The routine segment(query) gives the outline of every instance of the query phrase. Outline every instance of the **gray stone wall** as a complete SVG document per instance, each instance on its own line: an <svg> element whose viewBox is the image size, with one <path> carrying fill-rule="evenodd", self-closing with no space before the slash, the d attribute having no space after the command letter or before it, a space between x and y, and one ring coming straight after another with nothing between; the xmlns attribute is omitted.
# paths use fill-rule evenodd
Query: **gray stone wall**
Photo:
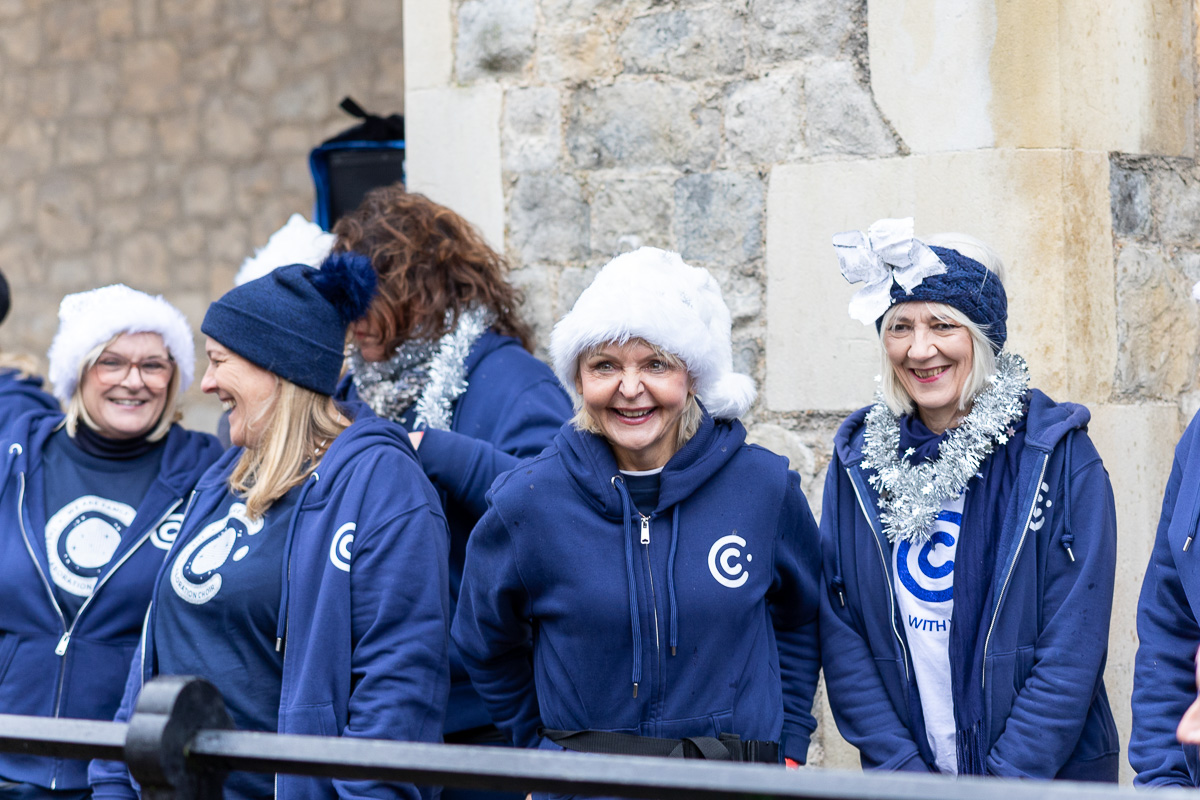
<svg viewBox="0 0 1200 800"><path fill-rule="evenodd" d="M367 109L390 113L404 108L400 2L387 0L0 0L0 266L13 286L14 310L0 333L3 349L44 355L57 324L57 304L63 294L118 281L152 293L163 293L198 326L208 302L229 288L240 261L296 211L311 215L313 197L306 159L309 148L356 121L336 109L343 95L352 95ZM212 404L193 404L196 423L211 419Z"/></svg>

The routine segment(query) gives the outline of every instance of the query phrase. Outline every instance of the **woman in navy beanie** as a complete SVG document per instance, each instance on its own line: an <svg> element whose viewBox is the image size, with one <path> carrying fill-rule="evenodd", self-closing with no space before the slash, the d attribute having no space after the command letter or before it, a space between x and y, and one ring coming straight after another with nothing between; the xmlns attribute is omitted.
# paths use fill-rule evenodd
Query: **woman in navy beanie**
<svg viewBox="0 0 1200 800"><path fill-rule="evenodd" d="M881 383L875 404L852 414L839 429L826 481L821 527L826 592L821 597L821 650L831 709L843 736L859 749L864 768L970 775L1117 781L1118 740L1102 678L1106 658L1115 566L1115 509L1107 474L1085 430L1090 414L1082 405L1057 403L1029 385L1025 360L1005 350L1007 306L999 258L982 243L958 233L915 240L910 220L880 220L867 231L838 234L833 241L846 279L867 284L851 299L851 315L880 331Z"/></svg>
<svg viewBox="0 0 1200 800"><path fill-rule="evenodd" d="M239 729L440 742L448 685L447 528L438 500L402 430L359 404L340 404L331 397L338 383L346 326L365 311L375 289L374 273L365 257L338 254L317 268L289 265L234 289L210 306L202 326L210 363L201 385L228 407L233 448L202 477L155 587L141 658L135 656L120 719L130 712L142 682L157 674L200 674L218 686ZM234 772L226 782L226 798L419 797L414 786ZM95 796L134 797L122 764L94 761L91 776Z"/></svg>

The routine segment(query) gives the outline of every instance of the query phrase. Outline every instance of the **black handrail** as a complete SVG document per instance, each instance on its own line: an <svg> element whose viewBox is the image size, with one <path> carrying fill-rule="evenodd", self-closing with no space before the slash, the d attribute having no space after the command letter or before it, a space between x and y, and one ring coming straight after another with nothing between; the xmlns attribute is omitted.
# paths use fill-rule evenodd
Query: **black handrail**
<svg viewBox="0 0 1200 800"><path fill-rule="evenodd" d="M234 731L218 691L203 679L168 676L147 683L129 724L0 714L0 751L77 758L96 758L125 761L142 787L143 800L219 800L224 774L233 770L526 792L536 791L673 800L714 800L788 798L815 800L1134 800L1146 800L1147 795L1125 787L1097 784L976 778L951 779L934 775L867 773L812 769L795 772L769 765L621 756L605 756L486 747ZM1195 800L1194 790L1160 790L1153 793L1154 800Z"/></svg>

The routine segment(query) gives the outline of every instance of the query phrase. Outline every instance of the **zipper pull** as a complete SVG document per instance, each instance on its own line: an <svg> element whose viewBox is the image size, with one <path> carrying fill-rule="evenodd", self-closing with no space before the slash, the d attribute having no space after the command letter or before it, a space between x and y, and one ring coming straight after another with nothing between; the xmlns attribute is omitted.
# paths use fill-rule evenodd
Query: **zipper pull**
<svg viewBox="0 0 1200 800"><path fill-rule="evenodd" d="M55 648L55 654L58 656L64 656L68 646L70 638L70 632L68 631L63 633Z"/></svg>
<svg viewBox="0 0 1200 800"><path fill-rule="evenodd" d="M638 690L639 684L635 682L634 684L633 682L633 698L636 698L638 694Z"/></svg>
<svg viewBox="0 0 1200 800"><path fill-rule="evenodd" d="M1187 552L1189 549L1195 537L1195 533L1190 533L1186 539L1182 548L1183 552Z"/></svg>
<svg viewBox="0 0 1200 800"><path fill-rule="evenodd" d="M641 524L640 543L643 545L648 545L650 541L650 518L643 515L641 517Z"/></svg>

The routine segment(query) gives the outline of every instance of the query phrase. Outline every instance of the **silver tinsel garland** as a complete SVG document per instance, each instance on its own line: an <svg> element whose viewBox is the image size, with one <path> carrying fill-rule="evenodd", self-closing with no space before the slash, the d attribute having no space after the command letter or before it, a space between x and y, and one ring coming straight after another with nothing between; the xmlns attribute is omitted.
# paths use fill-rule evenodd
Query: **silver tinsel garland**
<svg viewBox="0 0 1200 800"><path fill-rule="evenodd" d="M455 329L442 337L439 342L439 349L430 361L428 370L429 378L427 385L416 402L415 430L427 428L449 430L452 420L452 404L466 389L468 384L465 378L465 361L475 343L486 331L491 323L491 313L486 309L474 307L461 314Z"/></svg>
<svg viewBox="0 0 1200 800"><path fill-rule="evenodd" d="M970 413L940 444L938 458L914 466L899 453L900 428L898 418L888 407L879 392L866 420L863 468L874 472L867 479L880 495L880 517L889 541L905 540L915 544L924 544L930 538L932 525L945 500L961 494L984 460L997 446L1006 444L1013 432L1012 425L1024 411L1024 399L1028 389L1029 375L1025 360L1018 355L1002 353L997 358L997 372L989 379L990 385L976 396Z"/></svg>

